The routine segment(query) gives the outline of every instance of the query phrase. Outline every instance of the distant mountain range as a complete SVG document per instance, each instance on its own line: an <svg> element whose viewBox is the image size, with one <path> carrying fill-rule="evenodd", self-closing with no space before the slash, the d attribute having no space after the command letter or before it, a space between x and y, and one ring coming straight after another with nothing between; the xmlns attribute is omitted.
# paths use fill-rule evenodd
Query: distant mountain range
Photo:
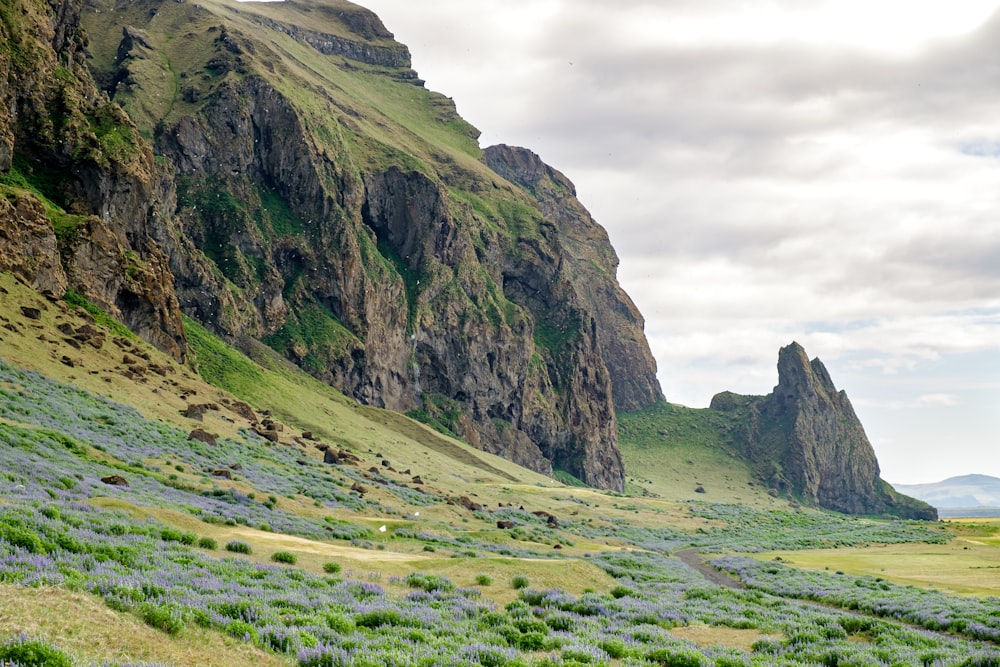
<svg viewBox="0 0 1000 667"><path fill-rule="evenodd" d="M894 489L902 493L920 499L936 507L942 516L1000 516L1000 478L984 475L973 474L949 478L940 482L921 484L893 484Z"/></svg>

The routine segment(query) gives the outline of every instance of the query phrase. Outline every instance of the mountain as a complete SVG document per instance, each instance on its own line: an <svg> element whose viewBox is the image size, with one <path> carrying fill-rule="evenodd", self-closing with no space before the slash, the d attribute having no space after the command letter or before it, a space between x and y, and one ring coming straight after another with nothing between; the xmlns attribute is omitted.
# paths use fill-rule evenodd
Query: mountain
<svg viewBox="0 0 1000 667"><path fill-rule="evenodd" d="M818 358L810 361L801 345L794 342L780 350L778 362L778 384L768 396L743 396L724 391L712 398L710 409L731 414L731 440L733 445L750 464L756 476L776 493L789 493L809 504L851 514L890 514L903 517L936 520L937 515L933 507L898 493L880 477L875 453L845 392L837 390L826 368Z"/></svg>
<svg viewBox="0 0 1000 667"><path fill-rule="evenodd" d="M576 478L594 487L622 492L627 478L619 444L618 413L657 411L663 400L640 312L615 279L619 261L605 233L577 198L572 181L528 149L508 146L479 147L477 130L459 116L451 99L427 90L410 64L410 55L371 11L341 0L272 3L84 0L22 0L0 11L0 195L0 271L13 272L50 299L65 297L107 313L180 363L191 358L184 316L251 356L260 357L263 346L362 404L403 413L483 450L545 475ZM768 397L717 396L712 407L731 430L717 434L773 492L841 512L933 517L932 508L911 505L878 478L878 463L845 395L837 393L824 368L795 345L781 351L778 388Z"/></svg>
<svg viewBox="0 0 1000 667"><path fill-rule="evenodd" d="M625 476L617 444L616 409L644 408L661 397L640 314L615 279L618 261L605 233L576 199L572 183L529 151L507 147L480 150L477 131L458 116L450 99L427 90L410 67L409 55L373 13L342 1L265 3L153 1L69 0L59 3L21 2L22 11L3 15L9 50L3 65L5 114L0 123L0 168L8 195L0 219L21 221L4 227L5 249L0 268L22 274L41 290L79 293L179 360L186 354L181 311L244 350L258 340L363 403L408 413L539 472L565 471L596 487L622 490Z"/></svg>
<svg viewBox="0 0 1000 667"><path fill-rule="evenodd" d="M935 483L913 484L894 484L893 487L900 492L929 503L940 510L990 508L1000 508L1000 478L985 475L972 474L953 477Z"/></svg>

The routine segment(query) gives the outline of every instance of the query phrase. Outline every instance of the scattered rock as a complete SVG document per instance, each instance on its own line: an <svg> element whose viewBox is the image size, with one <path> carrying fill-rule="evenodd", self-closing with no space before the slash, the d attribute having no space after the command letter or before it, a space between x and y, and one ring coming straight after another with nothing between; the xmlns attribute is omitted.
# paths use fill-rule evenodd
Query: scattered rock
<svg viewBox="0 0 1000 667"><path fill-rule="evenodd" d="M314 440L313 433L310 431L304 431L301 436L303 439L308 440Z"/></svg>
<svg viewBox="0 0 1000 667"><path fill-rule="evenodd" d="M76 363L73 359L65 355L63 355L60 360L61 363L69 367L75 367Z"/></svg>
<svg viewBox="0 0 1000 667"><path fill-rule="evenodd" d="M21 306L21 311L24 316L30 319L37 320L41 320L41 312L38 308L26 306Z"/></svg>
<svg viewBox="0 0 1000 667"><path fill-rule="evenodd" d="M508 520L498 520L496 523L497 528L502 529L513 529L515 526L515 522Z"/></svg>
<svg viewBox="0 0 1000 667"><path fill-rule="evenodd" d="M279 432L283 432L284 428L284 425L278 422L276 422L270 419L266 419L261 422L263 427L268 430Z"/></svg>
<svg viewBox="0 0 1000 667"><path fill-rule="evenodd" d="M391 463L387 460L383 459L381 462L381 465L386 468L391 468Z"/></svg>
<svg viewBox="0 0 1000 667"><path fill-rule="evenodd" d="M218 436L199 428L197 428L191 431L187 439L190 441L195 440L203 442L207 444L214 445L216 444Z"/></svg>
<svg viewBox="0 0 1000 667"><path fill-rule="evenodd" d="M368 491L368 489L356 481L351 487L351 491L358 493L360 495L365 495Z"/></svg>
<svg viewBox="0 0 1000 667"><path fill-rule="evenodd" d="M458 499L458 504L472 512L482 511L483 509L482 505L473 501L466 496L463 496Z"/></svg>
<svg viewBox="0 0 1000 667"><path fill-rule="evenodd" d="M339 464L339 458L333 450L328 448L324 453L324 463L331 464Z"/></svg>
<svg viewBox="0 0 1000 667"><path fill-rule="evenodd" d="M232 411L252 424L257 424L258 422L257 418L252 408L247 403L240 401L233 401L229 406Z"/></svg>
<svg viewBox="0 0 1000 667"><path fill-rule="evenodd" d="M339 460L354 463L360 463L362 459L346 451L341 449L337 453Z"/></svg>
<svg viewBox="0 0 1000 667"><path fill-rule="evenodd" d="M700 485L695 488L695 492L700 494L704 494L707 493L704 487Z"/></svg>
<svg viewBox="0 0 1000 667"><path fill-rule="evenodd" d="M545 519L548 526L553 527L558 527L559 523L557 517L546 511L539 510L531 513L536 516Z"/></svg>
<svg viewBox="0 0 1000 667"><path fill-rule="evenodd" d="M258 434L258 435L271 442L277 443L279 441L279 437L277 432L272 430L255 429L252 431Z"/></svg>
<svg viewBox="0 0 1000 667"><path fill-rule="evenodd" d="M206 412L210 410L215 411L219 411L219 406L214 403L205 403L203 404L191 404L186 407L186 409L181 411L181 414L188 418L200 421L202 420Z"/></svg>
<svg viewBox="0 0 1000 667"><path fill-rule="evenodd" d="M216 469L211 471L211 476L219 478L228 480L232 480L232 475L230 470L226 469Z"/></svg>
<svg viewBox="0 0 1000 667"><path fill-rule="evenodd" d="M413 476L411 480L411 483L417 485L422 485L425 483L419 475L417 476Z"/></svg>
<svg viewBox="0 0 1000 667"><path fill-rule="evenodd" d="M108 485L123 487L129 487L129 484L125 478L119 475L111 475L100 478L102 482Z"/></svg>

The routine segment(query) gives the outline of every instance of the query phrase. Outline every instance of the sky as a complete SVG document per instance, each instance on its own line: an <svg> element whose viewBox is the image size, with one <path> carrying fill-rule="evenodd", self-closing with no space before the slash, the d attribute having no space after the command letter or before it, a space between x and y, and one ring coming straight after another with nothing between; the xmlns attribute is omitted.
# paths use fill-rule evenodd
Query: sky
<svg viewBox="0 0 1000 667"><path fill-rule="evenodd" d="M413 65L430 88L454 98L460 114L482 131L481 146L503 143L528 147L573 180L583 203L608 231L621 260L618 279L642 311L665 397L671 402L704 408L719 390L766 395L777 382L777 349L795 340L824 362L838 388L846 391L875 449L884 478L894 483L922 483L972 473L1000 476L1000 57L1000 0L499 0L358 0L376 13L413 55Z"/></svg>

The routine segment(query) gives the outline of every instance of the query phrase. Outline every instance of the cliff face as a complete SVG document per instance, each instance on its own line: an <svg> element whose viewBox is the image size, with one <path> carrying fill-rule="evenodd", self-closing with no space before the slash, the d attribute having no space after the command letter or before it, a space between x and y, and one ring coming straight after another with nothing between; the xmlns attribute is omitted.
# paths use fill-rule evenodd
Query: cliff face
<svg viewBox="0 0 1000 667"><path fill-rule="evenodd" d="M563 174L543 163L537 155L526 149L500 145L484 149L484 159L487 165L499 175L521 187L537 201L544 216L553 222L559 231L565 272L575 294L594 316L600 342L601 353L610 374L615 407L629 413L661 401L662 392L656 377L656 364L643 331L644 319L631 299L618 285L616 276L619 260L603 227L597 224L576 197L575 187Z"/></svg>
<svg viewBox="0 0 1000 667"><path fill-rule="evenodd" d="M154 231L162 226L164 193L159 190L158 169L151 152L126 115L97 88L86 65L88 39L78 26L83 0L60 2L10 2L0 12L0 191L0 270L16 272L38 289L60 296L71 288L125 322L128 326L176 358L184 358L184 340L179 308L173 293L165 252Z"/></svg>
<svg viewBox="0 0 1000 667"><path fill-rule="evenodd" d="M736 444L762 480L776 490L789 493L810 504L850 514L888 514L909 518L936 520L936 511L928 505L897 493L881 479L875 453L845 393L836 389L824 365L817 358L810 361L801 345L794 343L780 350L778 364L779 382L768 396L745 397L725 392L714 397L710 408L733 413Z"/></svg>
<svg viewBox="0 0 1000 667"><path fill-rule="evenodd" d="M0 10L5 48L0 53L0 188L0 266L57 295L74 289L180 360L184 356L181 310L234 343L257 338L360 401L401 411L455 432L477 446L543 472L562 469L597 487L621 490L625 480L618 448L614 398L627 410L660 398L640 316L615 279L617 260L604 232L575 199L572 184L528 151L503 147L480 151L477 131L459 118L451 100L426 90L410 67L409 55L371 12L344 1L266 3L86 0L22 0Z"/></svg>

